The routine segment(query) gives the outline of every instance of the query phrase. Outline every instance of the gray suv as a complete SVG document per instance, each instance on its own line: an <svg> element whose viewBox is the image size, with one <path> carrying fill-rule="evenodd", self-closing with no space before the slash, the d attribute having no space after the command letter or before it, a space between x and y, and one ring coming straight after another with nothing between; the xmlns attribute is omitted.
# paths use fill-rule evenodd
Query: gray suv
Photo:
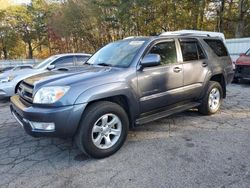
<svg viewBox="0 0 250 188"><path fill-rule="evenodd" d="M223 42L220 38L206 36L184 35L174 36L134 37L110 43L95 53L85 64L81 69L74 69L52 71L25 79L19 86L18 95L11 97L11 112L27 133L33 136L73 137L80 150L91 157L98 158L106 157L114 153L123 145L129 129L141 124L156 120L191 108L198 108L199 112L206 115L214 114L218 111L222 103L222 99L226 97L226 85L232 81L233 75L233 69L231 61Z"/></svg>

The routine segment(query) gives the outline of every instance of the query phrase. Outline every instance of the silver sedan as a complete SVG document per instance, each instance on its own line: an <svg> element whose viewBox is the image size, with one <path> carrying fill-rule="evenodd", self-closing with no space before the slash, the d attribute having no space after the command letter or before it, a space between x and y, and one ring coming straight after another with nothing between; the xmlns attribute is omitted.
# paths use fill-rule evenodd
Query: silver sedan
<svg viewBox="0 0 250 188"><path fill-rule="evenodd" d="M65 67L68 67L76 65L81 65L86 61L88 60L91 55L92 54L78 53L70 53L68 54L61 54L52 56L39 63L34 65L32 69L26 69L14 71L9 71L5 73L0 74L0 98L10 97L11 96L15 94L19 85L21 81L31 76L32 76L45 72L49 70L57 69Z"/></svg>

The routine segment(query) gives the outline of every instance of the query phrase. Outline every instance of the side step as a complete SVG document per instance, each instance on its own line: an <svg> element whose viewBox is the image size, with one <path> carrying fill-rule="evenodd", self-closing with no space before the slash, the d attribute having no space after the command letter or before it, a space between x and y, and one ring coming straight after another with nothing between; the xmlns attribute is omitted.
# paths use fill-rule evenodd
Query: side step
<svg viewBox="0 0 250 188"><path fill-rule="evenodd" d="M143 124L160 119L171 115L177 113L190 109L196 107L200 105L200 103L194 102L191 103L183 104L172 108L167 110L161 111L160 112L148 115L149 116L142 117L136 120L136 124L139 125L139 124Z"/></svg>

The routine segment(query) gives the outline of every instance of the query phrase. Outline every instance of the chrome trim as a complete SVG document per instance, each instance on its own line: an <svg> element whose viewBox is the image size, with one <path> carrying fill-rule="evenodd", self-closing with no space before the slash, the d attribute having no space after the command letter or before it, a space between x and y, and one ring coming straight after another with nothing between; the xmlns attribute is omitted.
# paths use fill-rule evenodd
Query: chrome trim
<svg viewBox="0 0 250 188"><path fill-rule="evenodd" d="M25 126L23 124L16 115L15 112L11 111L13 112L11 112L14 117L19 124L23 127Z"/></svg>
<svg viewBox="0 0 250 188"><path fill-rule="evenodd" d="M22 85L21 83L19 88L21 88L21 89L26 91L32 94L33 91L34 90L28 87L23 84Z"/></svg>
<svg viewBox="0 0 250 188"><path fill-rule="evenodd" d="M202 84L201 83L197 83L195 84L194 84L186 86L183 87L170 90L169 90L165 92L158 93L151 95L140 98L140 102L146 101L149 100L160 97L167 95L175 94L179 92L184 92L188 90L197 88L202 87Z"/></svg>

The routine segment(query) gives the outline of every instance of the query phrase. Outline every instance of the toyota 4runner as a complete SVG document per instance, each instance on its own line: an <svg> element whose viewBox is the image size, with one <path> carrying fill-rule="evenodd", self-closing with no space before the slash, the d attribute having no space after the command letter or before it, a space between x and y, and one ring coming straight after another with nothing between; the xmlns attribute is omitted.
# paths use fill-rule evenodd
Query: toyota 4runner
<svg viewBox="0 0 250 188"><path fill-rule="evenodd" d="M11 112L27 133L35 137L43 136L64 137L72 137L81 151L94 158L104 158L114 153L124 144L129 128L193 108L198 108L199 112L206 115L215 114L221 106L222 99L226 97L226 85L231 82L234 74L230 58L222 40L216 37L190 35L143 37L133 37L111 43L96 52L85 64L81 69L68 69L52 71L25 79L18 88L18 94L11 98Z"/></svg>

